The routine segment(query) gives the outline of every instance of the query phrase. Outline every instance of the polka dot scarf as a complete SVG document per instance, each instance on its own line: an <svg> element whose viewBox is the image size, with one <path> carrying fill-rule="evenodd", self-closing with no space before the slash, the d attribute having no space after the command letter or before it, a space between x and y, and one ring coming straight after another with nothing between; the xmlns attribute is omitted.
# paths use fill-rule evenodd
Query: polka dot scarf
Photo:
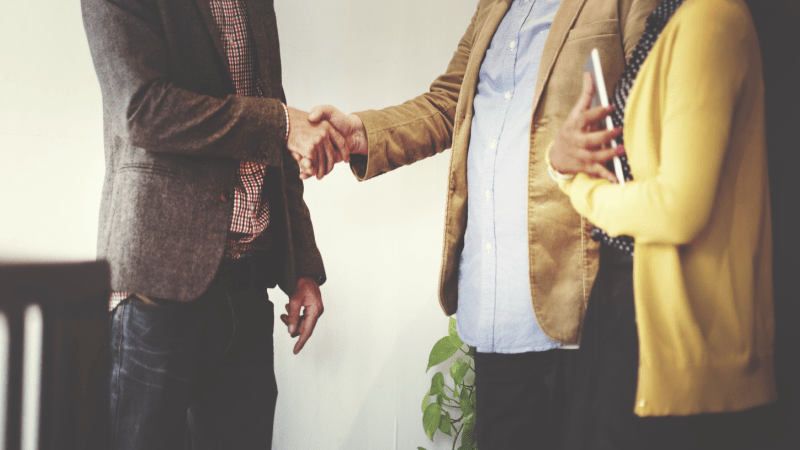
<svg viewBox="0 0 800 450"><path fill-rule="evenodd" d="M645 23L645 30L640 40L634 49L632 55L614 89L610 102L615 108L610 115L615 127L624 127L624 111L628 96L640 68L667 23L678 8L686 0L663 0L648 18ZM593 239L633 255L634 239L629 236L623 236L611 237L604 231L598 228L593 228ZM620 156L624 177L627 182L633 179L626 155ZM618 139L618 143L622 144L622 135ZM613 171L613 167L609 161L609 169Z"/></svg>

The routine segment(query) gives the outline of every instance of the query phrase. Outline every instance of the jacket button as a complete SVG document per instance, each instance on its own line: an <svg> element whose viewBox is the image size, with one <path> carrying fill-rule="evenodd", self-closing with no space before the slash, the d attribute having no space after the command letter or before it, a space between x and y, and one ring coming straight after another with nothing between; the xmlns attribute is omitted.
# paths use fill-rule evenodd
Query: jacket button
<svg viewBox="0 0 800 450"><path fill-rule="evenodd" d="M221 201L226 203L230 201L230 195L227 193L222 193L220 197Z"/></svg>

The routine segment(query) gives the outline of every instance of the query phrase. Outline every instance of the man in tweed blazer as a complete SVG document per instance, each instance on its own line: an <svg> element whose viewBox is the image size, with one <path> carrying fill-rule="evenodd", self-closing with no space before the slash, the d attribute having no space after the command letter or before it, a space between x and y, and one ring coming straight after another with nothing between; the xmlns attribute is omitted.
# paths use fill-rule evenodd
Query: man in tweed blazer
<svg viewBox="0 0 800 450"><path fill-rule="evenodd" d="M398 106L346 115L329 106L312 109L312 120L326 116L347 140L351 167L358 180L366 180L453 148L448 185L439 299L446 315L458 314L458 331L463 341L475 348L476 417L467 422L467 435L474 424L480 449L556 448L563 399L552 385L561 386L571 369L571 352L559 349L578 344L586 303L597 269L597 243L591 239L591 225L575 211L548 174L545 153L580 94L584 65L594 47L599 50L608 89L614 86L643 31L645 19L657 5L658 0L481 0L444 74L434 81L429 91Z"/></svg>
<svg viewBox="0 0 800 450"><path fill-rule="evenodd" d="M100 212L98 256L111 264L112 288L121 303L113 309L112 338L111 418L113 449L174 449L183 447L189 428L193 448L270 448L276 395L272 347L273 309L265 289L277 285L291 297L283 320L298 339L295 354L303 347L323 309L319 288L326 276L316 244L297 163L288 149L319 161L320 176L331 169L337 136L327 124L310 125L306 114L285 105L275 13L272 0L82 0L84 23L103 98L106 172Z"/></svg>

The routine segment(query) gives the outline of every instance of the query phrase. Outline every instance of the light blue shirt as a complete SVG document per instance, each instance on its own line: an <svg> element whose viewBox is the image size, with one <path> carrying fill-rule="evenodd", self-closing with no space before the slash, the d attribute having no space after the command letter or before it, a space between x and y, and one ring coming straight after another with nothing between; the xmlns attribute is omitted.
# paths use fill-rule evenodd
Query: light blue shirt
<svg viewBox="0 0 800 450"><path fill-rule="evenodd" d="M545 335L538 324L531 302L527 224L528 208L528 170L533 97L545 40L561 0L514 0L496 32L482 64L475 98L467 165L468 195L468 213L464 248L460 263L459 275L458 330L462 340L481 352L514 353L548 350L560 346Z"/></svg>

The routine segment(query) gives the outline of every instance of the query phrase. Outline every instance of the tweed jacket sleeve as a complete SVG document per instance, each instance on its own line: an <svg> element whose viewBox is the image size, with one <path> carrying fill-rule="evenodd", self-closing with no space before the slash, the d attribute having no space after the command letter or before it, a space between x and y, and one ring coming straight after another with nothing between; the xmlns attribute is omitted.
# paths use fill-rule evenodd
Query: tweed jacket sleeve
<svg viewBox="0 0 800 450"><path fill-rule="evenodd" d="M475 32L475 23L485 1L481 1L448 66L446 72L435 80L430 87L430 91L400 105L378 111L373 110L356 113L362 120L367 131L369 158L361 155L354 155L351 159L351 168L358 179L362 181L380 174L434 155L451 147L456 111L460 92L471 50Z"/></svg>
<svg viewBox="0 0 800 450"><path fill-rule="evenodd" d="M326 276L321 255L316 244L315 237L309 211L303 199L304 186L300 176L299 168L290 153L286 152L284 167L286 202L289 220L289 238L292 242L294 259L293 264L296 279L307 277L315 280L321 286L326 280ZM290 295L294 292L296 280L286 286L281 287Z"/></svg>
<svg viewBox="0 0 800 450"><path fill-rule="evenodd" d="M131 145L150 151L195 156L219 156L277 166L281 164L286 142L286 122L280 98L256 98L236 96L224 62L214 50L213 36L205 28L196 5L186 2L164 2L156 0L82 0L85 28L104 99L107 118L115 123L118 132L126 134ZM167 14L193 14L198 17L187 17L185 21L176 20ZM217 70L204 70L202 76L189 73L193 67L212 68ZM187 39L207 39L209 45L192 45ZM180 24L181 29L163 25L168 21Z"/></svg>

